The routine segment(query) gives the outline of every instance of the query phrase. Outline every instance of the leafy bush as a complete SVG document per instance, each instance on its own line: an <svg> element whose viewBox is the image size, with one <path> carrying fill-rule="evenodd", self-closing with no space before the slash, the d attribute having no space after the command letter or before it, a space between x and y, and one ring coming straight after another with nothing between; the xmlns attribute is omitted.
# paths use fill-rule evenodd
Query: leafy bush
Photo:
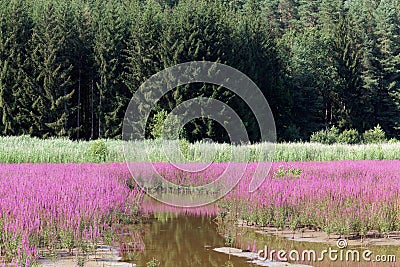
<svg viewBox="0 0 400 267"><path fill-rule="evenodd" d="M78 257L77 262L77 266L80 267L84 267L85 265L85 258L81 257Z"/></svg>
<svg viewBox="0 0 400 267"><path fill-rule="evenodd" d="M231 246L233 245L234 237L230 234L229 233L225 235L225 245L227 246Z"/></svg>
<svg viewBox="0 0 400 267"><path fill-rule="evenodd" d="M154 115L152 123L150 126L150 133L153 138L158 139L169 139L174 140L184 138L186 138L186 133L183 127L177 130L177 126L181 127L180 120L178 116L169 114L166 110L161 110Z"/></svg>
<svg viewBox="0 0 400 267"><path fill-rule="evenodd" d="M106 158L108 154L108 149L104 141L102 140L97 140L93 142L92 142L89 149L89 153L94 161L105 161Z"/></svg>
<svg viewBox="0 0 400 267"><path fill-rule="evenodd" d="M326 129L318 131L313 133L310 138L310 142L313 142L325 144L333 144L337 142L339 135L339 129L334 126L333 125L330 129Z"/></svg>
<svg viewBox="0 0 400 267"><path fill-rule="evenodd" d="M285 169L284 167L280 166L274 173L274 177L279 178L290 177L297 178L301 176L302 172L302 170L298 168L291 166L290 167Z"/></svg>
<svg viewBox="0 0 400 267"><path fill-rule="evenodd" d="M192 160L190 147L190 143L186 139L182 139L180 140L179 141L179 148L184 158L188 160Z"/></svg>
<svg viewBox="0 0 400 267"><path fill-rule="evenodd" d="M150 127L150 134L151 134L153 138L162 138L163 128L164 126L164 122L167 117L168 113L166 111L162 110L155 114L153 118L153 122L151 126Z"/></svg>
<svg viewBox="0 0 400 267"><path fill-rule="evenodd" d="M160 266L161 262L154 258L152 260L146 263L146 266L149 267L156 267Z"/></svg>
<svg viewBox="0 0 400 267"><path fill-rule="evenodd" d="M355 144L359 143L360 139L358 131L354 129L350 129L348 130L344 130L338 137L338 141L339 143L348 144Z"/></svg>
<svg viewBox="0 0 400 267"><path fill-rule="evenodd" d="M375 129L372 129L365 131L363 135L363 139L364 143L381 143L386 141L385 134L385 133L379 124L378 125L373 128Z"/></svg>

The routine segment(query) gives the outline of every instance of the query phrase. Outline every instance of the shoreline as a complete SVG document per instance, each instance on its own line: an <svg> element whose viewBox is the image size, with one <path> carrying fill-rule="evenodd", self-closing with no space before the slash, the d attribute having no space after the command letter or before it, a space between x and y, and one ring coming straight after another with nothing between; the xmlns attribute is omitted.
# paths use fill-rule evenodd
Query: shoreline
<svg viewBox="0 0 400 267"><path fill-rule="evenodd" d="M123 258L118 255L118 251L114 247L108 246L102 245L104 246L98 246L96 253L88 253L87 255L83 255L76 250L77 249L73 250L73 255L69 255L67 251L63 249L62 250L58 250L55 259L48 257L38 258L38 266L43 267L74 267L79 266L78 262L78 258L85 258L84 265L86 267L136 267L136 264L125 262L119 261Z"/></svg>
<svg viewBox="0 0 400 267"><path fill-rule="evenodd" d="M336 245L338 239L345 239L349 246L359 246L363 247L370 246L400 246L400 232L392 232L387 235L387 237L384 237L376 231L369 231L366 236L362 238L356 235L346 235L332 234L328 235L326 232L314 230L309 228L297 229L295 232L287 228L281 230L275 227L265 227L250 225L246 225L246 222L239 222L235 225L240 228L246 228L253 229L255 233L275 236L287 239L293 241L301 242L322 243L330 245Z"/></svg>

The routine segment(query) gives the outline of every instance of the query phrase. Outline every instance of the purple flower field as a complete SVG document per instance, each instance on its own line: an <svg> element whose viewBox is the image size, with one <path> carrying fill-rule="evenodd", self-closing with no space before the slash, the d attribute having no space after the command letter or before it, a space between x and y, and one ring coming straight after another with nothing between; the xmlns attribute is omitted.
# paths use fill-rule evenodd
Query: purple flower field
<svg viewBox="0 0 400 267"><path fill-rule="evenodd" d="M169 209L165 206L142 200L143 193L137 189L125 163L108 163L104 164L0 164L0 258L3 263L12 262L17 266L27 266L40 256L40 251L50 251L61 248L71 249L101 243L122 224L129 224L138 220L142 213ZM214 205L193 209L185 209L184 212L212 215L235 213L237 218L258 224L295 229L306 226L331 233L364 235L373 230L385 235L400 230L400 161L351 161L274 163L269 173L259 189L253 193L249 193L248 188L256 163L251 163L237 187ZM157 163L156 168L172 182L190 185L198 185L215 180L227 165L226 163L217 163L210 166L206 171L185 176L182 172L165 163ZM147 171L141 171L139 162L136 167L141 179L152 179L146 176ZM177 212L177 208L170 208L170 212Z"/></svg>
<svg viewBox="0 0 400 267"><path fill-rule="evenodd" d="M112 230L121 219L121 214L127 216L137 209L141 193L135 189L131 189L126 185L129 174L124 164L0 164L0 229L1 237L0 244L1 252L0 256L3 263L12 262L17 266L30 266L30 261L36 259L39 255L39 249L45 249L51 252L57 248L71 249L86 244L101 242L106 231Z"/></svg>
<svg viewBox="0 0 400 267"><path fill-rule="evenodd" d="M306 226L322 230L328 233L345 234L367 235L368 231L375 230L384 235L400 230L400 161L350 161L274 163L267 178L258 190L252 194L248 193L247 186L250 177L245 177L234 191L220 202L220 206L230 211L235 209L239 214L240 218L263 226L267 225L281 228L288 227L295 229Z"/></svg>

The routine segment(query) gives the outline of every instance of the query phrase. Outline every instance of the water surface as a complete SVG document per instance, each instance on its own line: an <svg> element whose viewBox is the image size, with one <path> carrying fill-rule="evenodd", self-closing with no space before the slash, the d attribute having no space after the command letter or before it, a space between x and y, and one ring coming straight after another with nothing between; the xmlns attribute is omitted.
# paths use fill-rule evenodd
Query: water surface
<svg viewBox="0 0 400 267"><path fill-rule="evenodd" d="M225 238L218 234L217 229L217 225L212 221L213 217L205 216L182 215L165 214L161 216L155 215L144 227L143 233L144 251L136 253L136 258L132 261L139 267L145 267L147 262L155 258L161 262L160 266L171 267L207 266L218 267L226 266L230 260L233 266L256 266L249 263L244 258L233 257L229 260L229 256L224 254L213 251L212 248L221 247L225 246Z"/></svg>
<svg viewBox="0 0 400 267"><path fill-rule="evenodd" d="M148 223L141 226L141 241L144 245L144 251L135 252L134 258L131 262L137 264L138 267L145 267L147 262L155 258L160 261L162 267L167 267L210 266L215 267L232 266L236 267L257 266L250 263L245 259L227 255L213 251L212 248L222 247L226 246L226 238L220 233L227 232L223 227L219 227L213 219L216 216L208 216L168 213L154 213ZM324 250L329 248L329 245L323 243L301 242L286 239L278 236L255 233L254 229L237 227L230 232L236 234L233 246L242 249L248 249L256 251L263 249L265 245L270 249L278 250L282 249L287 251L296 250L300 253L305 250L315 250L318 256ZM369 247L350 247L349 249L357 249L361 254L363 250L368 249L372 251L374 255L380 254L385 255L395 255L397 259L397 263L391 262L382 263L359 261L361 262L347 261L331 261L326 258L324 262L313 262L307 261L291 263L300 263L317 266L399 266L398 262L400 258L400 248L397 246L373 246ZM333 250L338 248L332 246Z"/></svg>

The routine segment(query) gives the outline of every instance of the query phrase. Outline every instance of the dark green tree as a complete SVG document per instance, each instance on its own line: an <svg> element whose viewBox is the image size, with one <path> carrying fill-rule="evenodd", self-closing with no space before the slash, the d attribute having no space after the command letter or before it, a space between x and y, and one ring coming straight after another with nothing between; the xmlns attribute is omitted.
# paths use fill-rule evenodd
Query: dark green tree
<svg viewBox="0 0 400 267"><path fill-rule="evenodd" d="M290 107L289 102L290 93L289 88L283 86L283 82L282 63L279 58L274 34L268 30L270 26L269 22L264 19L264 14L263 7L254 2L251 2L245 6L241 13L237 15L237 20L234 25L234 39L231 65L241 71L254 81L260 89L266 98L270 106L274 116L275 122L278 126L278 136L283 137L283 129L289 126ZM237 98L232 99L233 105L240 107L238 112L241 116L246 125L251 141L258 141L260 137L259 134L258 124L249 107Z"/></svg>
<svg viewBox="0 0 400 267"><path fill-rule="evenodd" d="M400 73L400 16L396 9L400 4L399 0L381 0L375 11L376 31L375 31L378 50L377 60L379 73L377 73L377 88L373 95L373 102L376 122L380 124L386 132L390 133L390 135L398 137L400 130Z"/></svg>
<svg viewBox="0 0 400 267"><path fill-rule="evenodd" d="M322 0L299 0L298 12L299 20L299 26L300 30L308 28L313 28L317 26L318 20L319 10L321 3Z"/></svg>
<svg viewBox="0 0 400 267"><path fill-rule="evenodd" d="M95 60L97 107L98 130L95 137L117 137L122 135L122 125L124 113L128 103L128 99L129 91L124 82L123 75L123 68L125 61L126 40L128 39L128 25L127 18L130 18L126 12L127 9L124 2L119 1L101 1L94 4L93 12L94 24L93 22L94 32L93 40L94 44L94 60Z"/></svg>
<svg viewBox="0 0 400 267"><path fill-rule="evenodd" d="M290 76L286 77L289 81L288 86L291 86L291 120L299 130L299 134L303 140L319 129L328 127L333 123L332 110L335 95L332 93L337 85L335 83L337 72L336 68L331 62L333 61L332 50L330 47L330 38L325 35L315 28L311 28L304 33L295 36L289 68Z"/></svg>
<svg viewBox="0 0 400 267"><path fill-rule="evenodd" d="M93 22L91 6L87 3L84 4L79 1L73 3L73 19L71 23L72 27L73 37L71 41L72 59L71 58L73 67L71 75L72 77L72 86L75 90L73 95L72 102L76 108L76 118L71 118L71 124L76 126L76 132L71 137L75 139L85 139L94 138L95 126L95 105L94 101L95 95L94 91L95 85L93 40Z"/></svg>
<svg viewBox="0 0 400 267"><path fill-rule="evenodd" d="M365 112L364 107L368 107L363 102L369 99L369 93L363 86L361 74L362 76L362 43L353 23L346 11L342 11L334 36L333 42L334 58L338 74L338 82L337 86L334 90L334 101L332 109L333 115L333 123L340 128L351 128L362 129L365 121L369 114Z"/></svg>
<svg viewBox="0 0 400 267"><path fill-rule="evenodd" d="M34 18L34 24L32 36L30 43L32 71L35 88L35 97L32 106L31 112L32 124L34 128L33 134L45 137L50 136L69 136L73 127L69 125L70 116L73 111L70 101L74 92L73 88L71 88L71 71L73 67L71 60L70 42L72 33L69 22L70 15L68 1L63 5L58 5L50 1L41 1L36 3L33 14Z"/></svg>
<svg viewBox="0 0 400 267"><path fill-rule="evenodd" d="M11 135L30 134L31 128L30 107L31 109L33 90L31 76L31 68L28 60L30 52L29 47L26 45L30 39L32 27L32 21L29 16L27 3L24 1L11 0L13 1L1 1L0 4L0 105L1 123L0 128L3 135Z"/></svg>

